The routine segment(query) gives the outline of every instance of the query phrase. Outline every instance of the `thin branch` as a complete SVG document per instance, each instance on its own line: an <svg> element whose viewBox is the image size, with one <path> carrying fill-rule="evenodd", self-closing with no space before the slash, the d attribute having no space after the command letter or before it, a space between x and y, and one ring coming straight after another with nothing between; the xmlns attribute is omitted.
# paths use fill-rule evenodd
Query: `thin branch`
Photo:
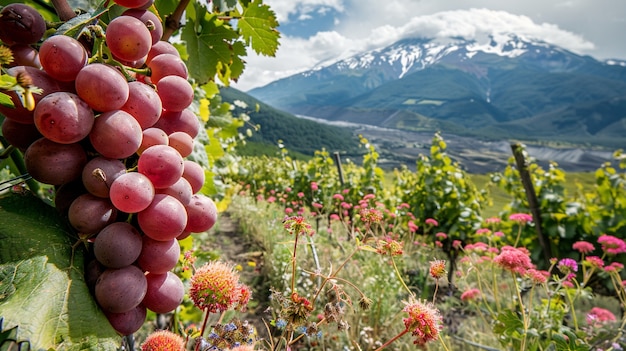
<svg viewBox="0 0 626 351"><path fill-rule="evenodd" d="M186 8L190 2L190 0L181 0L178 5L174 12L166 18L165 22L165 26L161 40L166 41L171 37L174 32L181 28L181 19L184 12Z"/></svg>
<svg viewBox="0 0 626 351"><path fill-rule="evenodd" d="M53 5L60 20L62 21L66 21L77 16L77 15L66 0L52 0Z"/></svg>

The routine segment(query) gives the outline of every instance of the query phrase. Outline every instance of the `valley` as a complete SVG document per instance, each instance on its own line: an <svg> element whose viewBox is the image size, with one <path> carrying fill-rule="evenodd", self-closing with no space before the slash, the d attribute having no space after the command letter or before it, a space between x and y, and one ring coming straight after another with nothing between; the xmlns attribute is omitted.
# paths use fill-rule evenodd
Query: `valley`
<svg viewBox="0 0 626 351"><path fill-rule="evenodd" d="M379 162L380 167L387 170L399 167L403 164L412 168L420 155L429 155L429 150L433 136L433 132L412 132L341 121L332 121L300 115L298 117L349 129L356 135L361 134L375 146L380 155ZM464 168L467 172L475 174L484 174L503 170L512 154L510 145L515 140L505 140L491 141L445 133L440 133L447 144L447 153ZM582 172L595 171L603 163L612 160L612 151L589 149L578 147L555 147L540 145L526 144L526 149L530 157L534 158L536 162L545 167L552 161L557 163L559 167L568 172ZM352 155L345 155L344 158Z"/></svg>

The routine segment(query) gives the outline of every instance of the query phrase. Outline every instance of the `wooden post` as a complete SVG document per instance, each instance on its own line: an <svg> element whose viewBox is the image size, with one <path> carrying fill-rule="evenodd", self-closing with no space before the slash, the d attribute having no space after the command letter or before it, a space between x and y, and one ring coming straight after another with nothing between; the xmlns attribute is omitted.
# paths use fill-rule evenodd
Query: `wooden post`
<svg viewBox="0 0 626 351"><path fill-rule="evenodd" d="M339 152L334 151L333 156L337 167L339 178L340 184L343 186L345 182L342 168L340 156Z"/></svg>
<svg viewBox="0 0 626 351"><path fill-rule="evenodd" d="M524 155L524 149L522 145L518 143L512 143L511 148L513 153L523 186L524 186L525 191L535 226L539 243L542 249L542 253L546 262L549 262L551 258L551 247L549 239L544 234L542 230L542 220L539 205L534 187L528 169L527 161Z"/></svg>

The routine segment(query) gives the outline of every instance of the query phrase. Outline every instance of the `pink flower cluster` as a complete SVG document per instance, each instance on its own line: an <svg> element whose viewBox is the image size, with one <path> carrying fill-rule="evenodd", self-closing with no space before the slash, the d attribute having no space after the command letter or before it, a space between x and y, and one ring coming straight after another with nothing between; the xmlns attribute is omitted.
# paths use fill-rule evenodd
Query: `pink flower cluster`
<svg viewBox="0 0 626 351"><path fill-rule="evenodd" d="M598 307L595 307L590 310L586 316L586 320L589 325L595 326L599 326L603 324L612 322L616 321L615 315L610 311L606 309Z"/></svg>
<svg viewBox="0 0 626 351"><path fill-rule="evenodd" d="M504 246L501 251L499 255L495 257L493 261L498 265L504 269L515 273L524 274L528 269L535 268L530 259L529 252L524 248L518 248L510 246Z"/></svg>
<svg viewBox="0 0 626 351"><path fill-rule="evenodd" d="M598 238L598 243L601 244L602 249L606 254L611 255L616 255L622 253L626 253L626 242L623 240L611 235L604 234Z"/></svg>
<svg viewBox="0 0 626 351"><path fill-rule="evenodd" d="M407 303L403 311L407 313L408 317L403 319L404 324L407 331L410 331L415 338L414 343L419 346L424 346L427 342L437 340L440 331L442 327L442 318L437 308L429 302L421 301L413 299Z"/></svg>
<svg viewBox="0 0 626 351"><path fill-rule="evenodd" d="M533 219L532 215L523 213L514 213L509 216L509 220L517 222L521 224L525 224L533 221Z"/></svg>

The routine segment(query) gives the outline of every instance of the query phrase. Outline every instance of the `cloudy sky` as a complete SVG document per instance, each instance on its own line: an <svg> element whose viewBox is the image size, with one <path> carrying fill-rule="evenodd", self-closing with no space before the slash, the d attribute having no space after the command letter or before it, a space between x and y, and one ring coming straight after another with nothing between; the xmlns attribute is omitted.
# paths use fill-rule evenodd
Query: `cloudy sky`
<svg viewBox="0 0 626 351"><path fill-rule="evenodd" d="M279 30L282 36L276 58L250 56L246 58L248 65L240 81L232 86L244 91L305 70L323 62L327 62L346 57L358 52L385 46L405 37L418 36L435 37L458 36L469 38L484 38L487 33L512 32L558 45L580 54L590 55L599 59L626 59L626 0L383 0L264 0L276 12L280 25Z"/></svg>

